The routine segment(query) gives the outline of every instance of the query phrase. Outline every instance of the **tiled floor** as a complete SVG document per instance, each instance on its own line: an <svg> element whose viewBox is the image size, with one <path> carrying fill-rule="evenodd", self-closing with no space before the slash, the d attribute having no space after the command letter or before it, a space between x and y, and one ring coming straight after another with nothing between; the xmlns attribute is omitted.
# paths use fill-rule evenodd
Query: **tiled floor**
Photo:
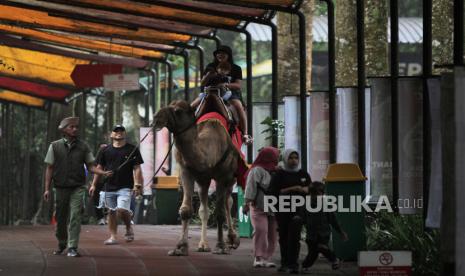
<svg viewBox="0 0 465 276"><path fill-rule="evenodd" d="M64 256L55 256L50 253L57 247L52 226L28 226L0 227L0 276L27 275L61 275L65 276L78 275L109 275L113 276L126 275L165 275L169 276L180 275L284 275L271 268L252 268L252 239L242 238L240 247L229 255L215 255L211 253L200 253L195 251L199 240L200 232L199 226L192 226L190 233L190 254L186 257L170 257L166 253L175 246L180 230L180 226L161 226L135 225L136 240L131 243L125 243L122 238L119 245L106 246L102 243L107 237L107 226L84 225L82 229L80 247L81 258L71 258ZM332 271L325 259L319 259L311 271L310 275L358 275L356 264L352 263L344 263L340 271ZM214 247L216 239L216 229L209 229L208 234L209 245ZM279 262L279 253L276 249L275 260ZM120 225L120 234L125 233ZM302 246L302 251L306 250L306 246Z"/></svg>

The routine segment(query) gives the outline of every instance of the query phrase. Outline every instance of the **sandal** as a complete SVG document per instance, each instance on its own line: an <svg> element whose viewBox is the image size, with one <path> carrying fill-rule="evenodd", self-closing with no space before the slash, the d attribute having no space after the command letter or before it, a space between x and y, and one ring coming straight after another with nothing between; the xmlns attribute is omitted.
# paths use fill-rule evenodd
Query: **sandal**
<svg viewBox="0 0 465 276"><path fill-rule="evenodd" d="M248 135L243 135L242 140L243 138L243 143L247 145L251 145L253 143L253 139L252 136Z"/></svg>
<svg viewBox="0 0 465 276"><path fill-rule="evenodd" d="M118 244L117 240L115 239L110 238L104 241L104 245L114 245Z"/></svg>
<svg viewBox="0 0 465 276"><path fill-rule="evenodd" d="M131 229L131 231L127 231L125 235L124 236L124 240L125 238L126 242L132 242L134 239L134 233L132 231Z"/></svg>

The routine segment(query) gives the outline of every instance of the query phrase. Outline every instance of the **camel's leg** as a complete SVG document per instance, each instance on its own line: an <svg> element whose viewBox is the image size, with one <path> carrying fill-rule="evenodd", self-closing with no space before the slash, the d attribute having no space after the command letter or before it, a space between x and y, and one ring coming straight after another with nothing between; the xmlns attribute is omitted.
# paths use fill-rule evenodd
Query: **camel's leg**
<svg viewBox="0 0 465 276"><path fill-rule="evenodd" d="M217 242L216 247L213 253L218 254L229 254L229 251L225 244L223 236L223 227L225 220L225 213L226 195L226 191L225 182L221 182L217 181L216 189L217 197L216 205L217 225Z"/></svg>
<svg viewBox="0 0 465 276"><path fill-rule="evenodd" d="M194 187L194 181L192 177L186 170L182 170L181 177L182 184L183 188L183 201L181 206L179 212L182 222L182 233L180 238L175 249L168 252L169 256L184 256L188 255L188 229L189 221L192 215L192 198Z"/></svg>
<svg viewBox="0 0 465 276"><path fill-rule="evenodd" d="M211 250L208 244L207 237L207 230L209 214L208 201L208 194L209 182L205 183L199 183L199 187L200 203L199 213L198 213L201 220L202 225L201 232L201 238L198 247L198 251L201 252L210 252Z"/></svg>
<svg viewBox="0 0 465 276"><path fill-rule="evenodd" d="M232 193L232 186L231 186L227 189L226 196L225 208L226 210L226 218L228 229L228 246L233 249L237 249L239 247L240 243L240 239L235 229L231 214L231 209L233 204L233 200L231 195Z"/></svg>

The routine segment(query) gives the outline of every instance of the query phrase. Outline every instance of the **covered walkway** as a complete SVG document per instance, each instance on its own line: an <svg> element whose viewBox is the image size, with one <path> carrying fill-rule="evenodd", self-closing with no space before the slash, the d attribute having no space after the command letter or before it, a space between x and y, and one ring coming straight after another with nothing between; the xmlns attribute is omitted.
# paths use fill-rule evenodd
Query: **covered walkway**
<svg viewBox="0 0 465 276"><path fill-rule="evenodd" d="M241 246L230 255L215 255L211 253L199 253L194 251L200 238L200 228L196 226L191 227L190 236L190 244L191 248L189 257L171 257L166 254L174 245L181 230L179 226L157 226L135 225L136 240L131 243L126 243L121 239L120 245L110 246L105 246L102 241L107 237L107 227L84 225L81 233L80 252L83 256L79 258L71 258L64 256L53 256L52 251L57 247L52 226L32 226L0 227L0 275L14 276L19 275L65 275L69 276L80 275L109 275L113 276L124 275L219 275L225 276L232 275L284 275L278 273L272 268L252 268L252 239L241 239ZM333 271L325 259L319 259L312 270L310 275L358 275L358 270L355 263L343 263L341 271ZM210 245L214 245L216 237L216 229L209 229L208 234ZM301 254L306 254L306 246L302 245ZM275 253L275 262L279 259L278 248ZM123 232L121 227L119 233Z"/></svg>

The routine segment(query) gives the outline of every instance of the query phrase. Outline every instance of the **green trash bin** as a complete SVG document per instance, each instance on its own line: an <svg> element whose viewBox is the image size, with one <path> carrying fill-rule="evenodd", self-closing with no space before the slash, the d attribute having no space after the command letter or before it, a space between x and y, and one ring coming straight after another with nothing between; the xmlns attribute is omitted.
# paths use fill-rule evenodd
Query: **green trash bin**
<svg viewBox="0 0 465 276"><path fill-rule="evenodd" d="M154 224L161 225L174 225L178 224L178 215L179 205L178 207L180 193L179 190L179 184L178 177L174 176L158 176L155 180L154 189L156 190L155 203L155 211L156 223Z"/></svg>
<svg viewBox="0 0 465 276"><path fill-rule="evenodd" d="M364 208L361 208L361 212L336 212L336 217L339 223L348 236L349 240L344 242L339 234L333 228L332 233L332 241L333 249L337 257L344 260L354 261L357 260L358 252L366 249L365 218ZM343 208L350 208L350 196L361 196L363 201L365 197L365 185L366 177L362 175L361 171L357 164L343 163L338 164L331 164L328 169L327 175L323 180L326 185L326 195L342 196L344 204Z"/></svg>
<svg viewBox="0 0 465 276"><path fill-rule="evenodd" d="M241 237L245 237L249 238L252 237L253 229L253 227L251 223L249 215L243 214L243 212L242 207L244 203L244 192L241 187L238 187L237 199L238 205L237 203L238 209L238 220L239 236Z"/></svg>

